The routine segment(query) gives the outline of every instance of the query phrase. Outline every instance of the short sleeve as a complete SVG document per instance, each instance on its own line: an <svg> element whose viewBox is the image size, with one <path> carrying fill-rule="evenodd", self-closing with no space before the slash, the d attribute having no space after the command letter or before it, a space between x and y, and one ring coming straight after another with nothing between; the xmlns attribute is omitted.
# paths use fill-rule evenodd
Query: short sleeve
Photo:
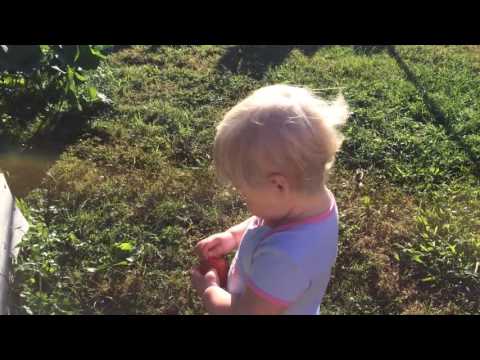
<svg viewBox="0 0 480 360"><path fill-rule="evenodd" d="M251 290L259 296L268 301L278 305L287 306L297 300L310 286L310 280L302 270L284 250L278 249L271 246L266 246L257 250L252 259L252 264L250 270L250 275L247 279L247 284Z"/></svg>

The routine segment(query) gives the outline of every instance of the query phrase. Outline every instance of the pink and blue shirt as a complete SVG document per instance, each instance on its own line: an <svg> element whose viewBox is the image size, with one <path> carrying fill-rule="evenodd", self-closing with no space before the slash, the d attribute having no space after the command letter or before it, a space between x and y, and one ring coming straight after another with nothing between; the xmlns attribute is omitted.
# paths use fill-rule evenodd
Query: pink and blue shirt
<svg viewBox="0 0 480 360"><path fill-rule="evenodd" d="M228 289L230 293L238 295L244 292L247 286L259 296L266 300L287 307L283 314L320 314L320 306L330 279L331 271L335 263L337 253L338 231L338 211L333 194L329 192L331 200L330 209L319 215L274 228L265 225L262 219L253 217L245 232L229 270L228 281Z"/></svg>

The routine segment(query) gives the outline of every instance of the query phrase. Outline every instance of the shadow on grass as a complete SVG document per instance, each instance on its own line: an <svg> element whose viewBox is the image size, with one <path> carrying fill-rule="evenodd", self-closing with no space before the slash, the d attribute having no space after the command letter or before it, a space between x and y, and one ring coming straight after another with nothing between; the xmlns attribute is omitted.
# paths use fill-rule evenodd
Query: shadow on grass
<svg viewBox="0 0 480 360"><path fill-rule="evenodd" d="M24 197L32 190L39 187L48 170L66 149L70 145L76 142L82 137L88 135L105 138L105 134L91 128L91 119L99 113L104 107L91 106L82 112L74 111L60 113L43 123L38 131L29 139L24 144L20 144L14 132L6 133L0 133L0 170L4 172L12 192L17 197Z"/></svg>
<svg viewBox="0 0 480 360"><path fill-rule="evenodd" d="M431 98L420 82L418 78L401 57L394 46L388 46L387 50L390 56L394 59L405 74L406 78L415 86L417 90L422 96L423 100L429 111L434 118L436 122L444 128L448 136L462 148L472 164L472 172L475 176L480 178L480 158L470 147L463 139L463 138L456 133L450 122L436 102Z"/></svg>
<svg viewBox="0 0 480 360"><path fill-rule="evenodd" d="M262 79L270 67L274 67L280 65L288 56L292 50L297 49L301 51L305 56L311 57L321 48L326 45L243 45L229 47L224 55L217 64L217 70L222 71L227 70L236 74L244 74L258 80ZM359 55L373 55L385 51L388 46L378 45L353 45L354 52Z"/></svg>
<svg viewBox="0 0 480 360"><path fill-rule="evenodd" d="M387 50L387 46L381 45L354 45L353 47L353 51L358 55L365 55L369 56L377 54Z"/></svg>
<svg viewBox="0 0 480 360"><path fill-rule="evenodd" d="M102 53L106 55L109 55L120 51L126 49L130 48L134 45L113 45L102 49Z"/></svg>
<svg viewBox="0 0 480 360"><path fill-rule="evenodd" d="M280 65L288 56L292 50L297 49L301 51L307 56L313 56L322 45L251 45L243 46L235 46L228 48L226 52L217 65L217 71L223 71L227 70L236 74L244 74L258 80L262 79L270 67L274 67Z"/></svg>

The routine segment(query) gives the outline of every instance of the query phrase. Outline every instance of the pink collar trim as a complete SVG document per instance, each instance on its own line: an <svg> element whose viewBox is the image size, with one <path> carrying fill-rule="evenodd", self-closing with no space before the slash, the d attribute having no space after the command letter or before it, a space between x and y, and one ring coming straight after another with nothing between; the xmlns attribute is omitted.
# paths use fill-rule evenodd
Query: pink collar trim
<svg viewBox="0 0 480 360"><path fill-rule="evenodd" d="M322 213L318 215L313 216L297 221L282 225L272 229L273 230L269 232L269 236L270 235L275 232L282 231L289 229L296 226L316 223L320 222L324 220L330 216L333 212L336 206L336 202L334 197L330 190L327 190L330 196L331 201L329 209L326 210ZM264 221L262 218L261 221L260 226L264 225Z"/></svg>

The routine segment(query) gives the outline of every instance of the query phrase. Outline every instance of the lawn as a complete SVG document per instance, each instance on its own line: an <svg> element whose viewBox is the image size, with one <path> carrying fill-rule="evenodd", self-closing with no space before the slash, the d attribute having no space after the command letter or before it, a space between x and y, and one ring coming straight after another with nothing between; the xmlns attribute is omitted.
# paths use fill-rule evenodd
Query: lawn
<svg viewBox="0 0 480 360"><path fill-rule="evenodd" d="M43 170L47 174L17 201L32 226L23 240L14 271L11 300L15 314L201 314L206 313L190 286L188 271L195 261L192 251L195 242L210 234L224 229L249 216L238 195L230 193L216 182L211 160L215 125L229 108L253 90L268 84L283 83L308 86L329 100L342 91L353 113L344 131L346 138L329 183L336 196L341 220L339 255L322 308L322 314L463 314L480 312L480 123L480 60L477 46L406 46L384 47L335 46L133 46L113 51L88 80L114 102L111 107L64 117L53 127L41 127L41 119L18 132L18 142L29 142L33 149L48 148L53 155ZM48 141L38 141L48 133Z"/></svg>

